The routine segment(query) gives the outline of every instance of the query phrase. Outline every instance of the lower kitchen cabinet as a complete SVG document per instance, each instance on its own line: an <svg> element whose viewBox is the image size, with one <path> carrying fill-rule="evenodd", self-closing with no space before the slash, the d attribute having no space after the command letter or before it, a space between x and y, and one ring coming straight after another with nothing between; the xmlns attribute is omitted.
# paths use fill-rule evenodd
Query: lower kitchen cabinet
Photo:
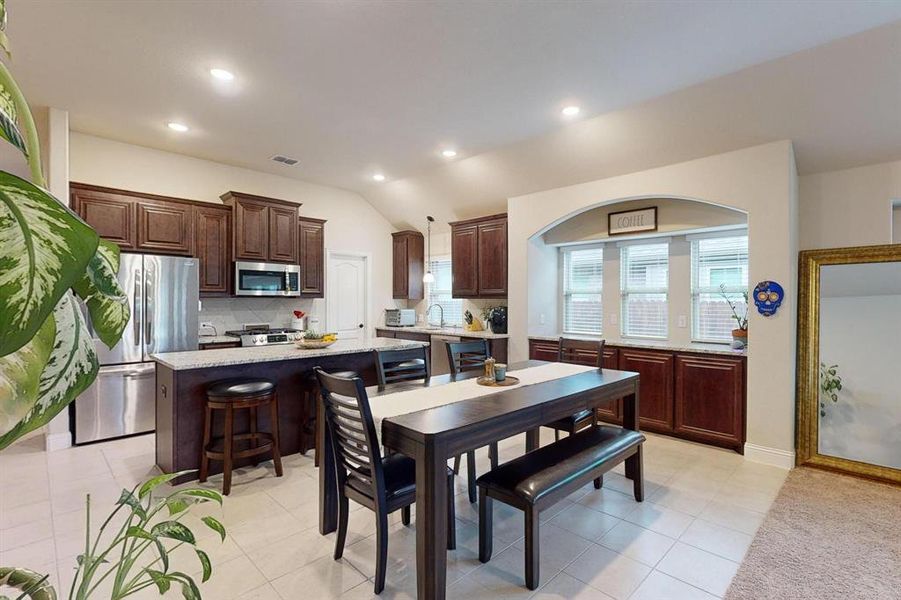
<svg viewBox="0 0 901 600"><path fill-rule="evenodd" d="M674 428L677 433L714 444L741 448L744 436L744 412L740 409L744 406L745 391L744 360L725 357L677 354L675 358L675 416Z"/></svg>
<svg viewBox="0 0 901 600"><path fill-rule="evenodd" d="M604 350L604 368L640 372L639 424L642 430L666 434L695 441L730 448L742 453L745 437L746 377L746 358L739 356L678 352L609 345ZM529 339L530 359L557 361L558 341ZM599 411L599 416L603 421L622 424L622 402L618 401ZM595 364L586 356L586 364Z"/></svg>
<svg viewBox="0 0 901 600"><path fill-rule="evenodd" d="M619 353L619 370L638 372L641 376L640 383L639 416L639 425L641 429L663 433L673 432L673 367L674 359L671 353L656 352L623 348Z"/></svg>

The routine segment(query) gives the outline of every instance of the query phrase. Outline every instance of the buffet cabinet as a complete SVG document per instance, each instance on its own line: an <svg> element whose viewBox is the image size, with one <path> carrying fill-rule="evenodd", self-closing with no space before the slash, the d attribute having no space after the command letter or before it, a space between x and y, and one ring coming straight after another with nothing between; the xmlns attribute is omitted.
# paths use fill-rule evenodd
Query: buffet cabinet
<svg viewBox="0 0 901 600"><path fill-rule="evenodd" d="M605 344L603 367L638 372L640 376L639 425L642 430L671 435L690 440L730 448L742 453L745 439L745 417L746 395L745 377L746 357L681 351L667 351ZM557 361L559 342L551 340L530 339L530 359ZM601 420L618 424L622 423L622 404L618 402L599 412ZM589 365L597 364L597 353L584 352L584 358L576 362Z"/></svg>

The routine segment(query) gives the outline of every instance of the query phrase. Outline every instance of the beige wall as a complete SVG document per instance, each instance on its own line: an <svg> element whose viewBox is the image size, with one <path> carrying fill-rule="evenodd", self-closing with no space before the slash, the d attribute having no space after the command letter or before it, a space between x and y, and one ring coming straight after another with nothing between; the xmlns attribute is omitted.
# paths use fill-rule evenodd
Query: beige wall
<svg viewBox="0 0 901 600"><path fill-rule="evenodd" d="M371 255L372 291L370 302L370 325L381 324L383 307L395 306L391 288L391 232L395 229L363 197L356 193L209 161L113 141L72 131L70 138L70 176L73 181L216 203L220 203L219 196L230 189L302 203L301 214L328 220L325 233L326 250L367 253ZM326 313L324 300L316 300L312 309L324 321Z"/></svg>
<svg viewBox="0 0 901 600"><path fill-rule="evenodd" d="M885 244L892 243L892 202L901 200L901 160L849 169L803 176L799 178L800 202L800 249L808 249ZM896 241L901 240L896 232Z"/></svg>
<svg viewBox="0 0 901 600"><path fill-rule="evenodd" d="M657 234L692 231L733 226L744 226L747 221L746 214L730 209L681 199L665 198L651 198L598 207L580 214L578 218L563 222L543 234L544 241L549 244L560 244L608 239L608 213L652 207L657 207ZM612 236L616 239L624 239L625 236Z"/></svg>
<svg viewBox="0 0 901 600"><path fill-rule="evenodd" d="M527 357L527 338L530 325L539 321L538 310L547 303L542 290L556 289L556 282L538 281L535 273L547 272L542 268L533 269L529 261L542 258L529 239L562 220L596 206L640 198L672 197L694 199L746 211L748 216L751 281L772 280L782 283L788 298L777 315L766 319L753 311L750 317L750 351L748 361L748 452L754 458L784 464L790 462L794 447L794 411L796 295L797 203L795 168L791 142L782 141L669 166L508 199L510 255L510 277L511 361Z"/></svg>

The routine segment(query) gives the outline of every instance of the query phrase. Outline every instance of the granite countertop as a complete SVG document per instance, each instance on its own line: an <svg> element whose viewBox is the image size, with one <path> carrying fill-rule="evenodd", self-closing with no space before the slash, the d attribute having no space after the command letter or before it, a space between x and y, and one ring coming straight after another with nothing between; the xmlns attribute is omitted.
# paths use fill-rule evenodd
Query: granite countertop
<svg viewBox="0 0 901 600"><path fill-rule="evenodd" d="M325 356L371 352L377 350L418 348L428 346L428 342L423 342L386 338L371 337L360 340L341 340L324 349L298 349L293 343L254 347L227 348L153 354L151 358L158 363L174 370L185 370L299 359L307 359Z"/></svg>
<svg viewBox="0 0 901 600"><path fill-rule="evenodd" d="M735 356L747 356L747 349L739 350L732 349L728 344L724 344L693 342L686 344L676 344L667 340L641 340L637 339L609 340L605 342L611 346L634 348L641 349L641 348L679 352L690 352L704 354ZM560 336L529 335L529 340L536 340L558 342ZM602 338L597 337L580 335L565 336L575 339L597 340Z"/></svg>
<svg viewBox="0 0 901 600"><path fill-rule="evenodd" d="M240 339L236 337L227 335L200 335L198 338L198 344L208 344L229 343L240 342Z"/></svg>
<svg viewBox="0 0 901 600"><path fill-rule="evenodd" d="M488 330L480 331L468 331L460 327L446 327L442 328L421 326L406 326L402 327L382 325L377 327L377 329L412 332L433 335L456 336L462 337L492 339L497 339L508 338L510 334L495 334Z"/></svg>

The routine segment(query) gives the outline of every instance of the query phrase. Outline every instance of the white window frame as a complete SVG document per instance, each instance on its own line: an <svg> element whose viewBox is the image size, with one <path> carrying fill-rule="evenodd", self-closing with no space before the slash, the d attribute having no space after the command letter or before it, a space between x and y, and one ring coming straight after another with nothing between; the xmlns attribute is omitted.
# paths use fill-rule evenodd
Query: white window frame
<svg viewBox="0 0 901 600"><path fill-rule="evenodd" d="M691 309L691 342L727 344L731 343L731 335L727 338L706 338L699 335L699 309L700 295L706 293L720 293L720 288L707 288L701 289L698 282L699 275L698 268L698 242L705 239L734 238L744 237L748 239L748 230L733 230L723 232L685 236L690 243L691 295L690 301ZM735 286L727 289L727 293L738 294L748 291L749 279L749 253L748 260L745 264L745 271L748 275L748 279L743 286Z"/></svg>
<svg viewBox="0 0 901 600"><path fill-rule="evenodd" d="M590 244L584 244L565 246L559 247L559 279L558 283L560 302L559 316L561 327L561 331L566 334L581 335L603 335L604 326L603 297L604 247L604 243L592 243ZM601 285L597 292L601 297L601 314L599 324L599 329L596 331L587 331L571 330L566 327L566 306L567 286L565 268L566 254L574 251L597 249L602 250L601 265Z"/></svg>
<svg viewBox="0 0 901 600"><path fill-rule="evenodd" d="M669 295L670 255L672 247L670 237L664 238L650 238L639 240L619 243L620 253L620 333L622 338L631 339L644 339L665 340L669 339L669 316L670 302ZM659 287L651 287L632 289L627 289L627 269L625 257L629 248L643 245L665 245L667 249L666 255L667 273L666 285ZM667 309L663 322L664 332L663 336L630 334L626 330L628 322L628 313L627 309L628 297L633 294L665 294Z"/></svg>
<svg viewBox="0 0 901 600"><path fill-rule="evenodd" d="M431 295L435 292L435 287L437 283L437 278L436 281L425 284L426 288L425 293L426 305L426 309L434 303L441 305L444 311L445 325L462 327L463 323L463 300L452 297L452 288L439 291L447 294L448 298L436 302ZM452 274L452 259L451 255L431 256L431 262L428 267L433 273L437 270L434 267L435 263L447 261ZM447 305L453 305L459 307L459 321L453 319L453 312L446 309ZM431 324L432 313L426 314L426 324Z"/></svg>

